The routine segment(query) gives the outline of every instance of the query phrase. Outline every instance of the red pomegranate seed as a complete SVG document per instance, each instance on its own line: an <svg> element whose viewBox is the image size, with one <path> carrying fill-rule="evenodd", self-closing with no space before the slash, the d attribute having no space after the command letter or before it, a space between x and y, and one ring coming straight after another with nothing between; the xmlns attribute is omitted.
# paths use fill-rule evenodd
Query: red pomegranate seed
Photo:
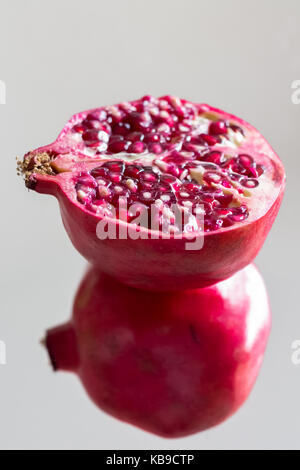
<svg viewBox="0 0 300 470"><path fill-rule="evenodd" d="M161 138L160 134L156 133L149 133L145 135L144 141L147 143L156 143L161 142Z"/></svg>
<svg viewBox="0 0 300 470"><path fill-rule="evenodd" d="M150 153L159 154L163 152L162 146L158 143L151 143L148 145L148 149Z"/></svg>
<svg viewBox="0 0 300 470"><path fill-rule="evenodd" d="M86 127L82 124L78 124L73 127L73 131L77 133L83 133L86 129Z"/></svg>
<svg viewBox="0 0 300 470"><path fill-rule="evenodd" d="M254 161L252 157L246 154L241 154L237 159L237 164L241 165L242 166L247 169L250 167L251 167L254 165Z"/></svg>
<svg viewBox="0 0 300 470"><path fill-rule="evenodd" d="M133 153L143 153L145 151L146 147L144 143L142 142L133 142L128 149L128 152Z"/></svg>
<svg viewBox="0 0 300 470"><path fill-rule="evenodd" d="M119 160L114 160L106 162L102 165L102 168L104 168L108 169L109 172L122 173L124 172L125 165L123 161Z"/></svg>
<svg viewBox="0 0 300 470"><path fill-rule="evenodd" d="M131 142L136 142L145 140L144 139L144 134L140 132L131 132L133 133L129 133L126 137L127 140Z"/></svg>
<svg viewBox="0 0 300 470"><path fill-rule="evenodd" d="M243 186L250 189L253 189L259 186L259 182L255 179L243 178L240 182L242 185Z"/></svg>
<svg viewBox="0 0 300 470"><path fill-rule="evenodd" d="M98 130L88 130L83 133L82 138L86 143L93 142L99 142L100 140L98 134L99 133Z"/></svg>
<svg viewBox="0 0 300 470"><path fill-rule="evenodd" d="M205 134L201 134L200 136L203 140L204 142L210 146L213 146L220 142L220 140L215 136L213 136Z"/></svg>
<svg viewBox="0 0 300 470"><path fill-rule="evenodd" d="M108 151L114 153L118 153L126 151L129 148L130 144L129 142L122 140L124 141L118 140L120 141L117 141L110 143L108 147Z"/></svg>
<svg viewBox="0 0 300 470"><path fill-rule="evenodd" d="M139 174L143 169L144 168L140 165L131 165L129 164L125 166L124 175L133 178L137 178Z"/></svg>
<svg viewBox="0 0 300 470"><path fill-rule="evenodd" d="M146 182L148 182L155 183L159 181L159 175L152 171L152 169L150 170L148 170L141 172L139 176L141 181Z"/></svg>
<svg viewBox="0 0 300 470"><path fill-rule="evenodd" d="M209 131L210 135L218 136L221 135L226 135L228 132L228 125L225 121L219 120L221 121L214 122L210 124Z"/></svg>

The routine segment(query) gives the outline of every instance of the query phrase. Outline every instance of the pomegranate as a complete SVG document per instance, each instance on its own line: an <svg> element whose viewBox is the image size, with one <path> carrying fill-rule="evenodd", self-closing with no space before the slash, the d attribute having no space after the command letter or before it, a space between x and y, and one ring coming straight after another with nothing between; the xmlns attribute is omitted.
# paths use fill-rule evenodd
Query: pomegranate
<svg viewBox="0 0 300 470"><path fill-rule="evenodd" d="M72 321L47 332L46 343L54 369L77 373L89 395L98 407L117 418L153 433L169 438L185 436L198 432L219 424L235 412L247 398L254 384L261 366L269 333L271 319L267 295L262 278L254 266L250 265L227 280L203 289L163 293L138 290L119 283L94 268L89 270L82 282L75 300Z"/></svg>
<svg viewBox="0 0 300 470"><path fill-rule="evenodd" d="M73 244L90 263L122 282L137 288L166 291L204 287L226 279L253 261L262 246L279 210L285 185L284 167L265 139L250 125L236 117L207 105L199 105L171 96L156 98L146 96L139 100L114 106L108 106L74 115L54 143L26 154L18 169L24 174L27 187L41 193L46 193L56 196L60 204L63 221Z"/></svg>

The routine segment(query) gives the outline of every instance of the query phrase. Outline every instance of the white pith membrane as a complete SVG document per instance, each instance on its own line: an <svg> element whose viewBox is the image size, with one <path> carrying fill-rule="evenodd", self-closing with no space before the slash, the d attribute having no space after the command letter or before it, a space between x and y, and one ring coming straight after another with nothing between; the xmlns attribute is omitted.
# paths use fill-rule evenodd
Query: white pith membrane
<svg viewBox="0 0 300 470"><path fill-rule="evenodd" d="M270 150L256 131L207 107L198 106L174 97L158 99L147 97L139 101L103 108L75 116L60 137L68 151L57 155L53 162L53 167L68 187L75 187L74 200L90 212L99 217L116 218L148 228L174 234L204 231L211 232L249 222L265 214L278 192L275 174L275 164L269 156ZM134 165L139 166L136 175L127 170Z"/></svg>

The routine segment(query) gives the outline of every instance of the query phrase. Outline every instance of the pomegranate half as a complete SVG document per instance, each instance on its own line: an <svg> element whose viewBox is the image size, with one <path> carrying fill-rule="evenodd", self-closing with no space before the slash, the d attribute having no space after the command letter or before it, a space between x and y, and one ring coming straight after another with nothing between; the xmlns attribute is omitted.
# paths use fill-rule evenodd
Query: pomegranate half
<svg viewBox="0 0 300 470"><path fill-rule="evenodd" d="M91 268L83 280L75 299L72 321L47 332L46 343L54 369L78 374L88 394L99 408L119 419L161 436L172 438L190 435L219 424L233 414L247 398L255 382L262 363L270 329L271 318L268 299L263 280L254 266L250 265L229 279L213 286L197 290L163 293L138 290L119 283Z"/></svg>
<svg viewBox="0 0 300 470"><path fill-rule="evenodd" d="M144 289L163 291L204 287L226 279L253 261L262 246L279 210L285 186L285 173L281 162L264 138L250 125L236 117L207 105L199 105L170 96L157 98L146 96L139 100L79 113L70 120L54 143L26 154L18 169L24 174L27 187L41 193L56 195L60 205L64 224L73 244L90 263L116 279L131 286Z"/></svg>

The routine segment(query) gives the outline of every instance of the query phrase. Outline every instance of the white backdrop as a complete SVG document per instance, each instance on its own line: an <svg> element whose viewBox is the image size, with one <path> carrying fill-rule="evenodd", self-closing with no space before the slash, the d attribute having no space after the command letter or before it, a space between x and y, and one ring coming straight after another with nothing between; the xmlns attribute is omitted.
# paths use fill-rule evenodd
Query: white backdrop
<svg viewBox="0 0 300 470"><path fill-rule="evenodd" d="M127 449L169 448L179 449L299 448L300 367L291 363L291 343L300 337L299 292L299 202L300 142L299 136L300 106L292 103L292 82L300 78L300 4L298 0L207 1L199 0L116 0L112 2L101 0L0 0L0 78L6 85L6 105L0 105L0 146L2 162L1 193L1 293L0 338L6 345L7 365L0 365L0 447L4 449ZM257 262L267 283L273 309L273 330L264 366L256 387L246 405L230 421L215 429L186 439L166 441L121 423L98 411L88 399L76 377L52 373L47 357L39 343L46 328L62 322L69 317L74 293L86 264L72 247L63 229L55 200L26 191L15 170L15 156L54 140L68 118L75 112L100 105L137 98L147 93L158 95L169 93L200 102L204 101L239 115L260 129L282 158L288 172L288 189L281 213Z"/></svg>

